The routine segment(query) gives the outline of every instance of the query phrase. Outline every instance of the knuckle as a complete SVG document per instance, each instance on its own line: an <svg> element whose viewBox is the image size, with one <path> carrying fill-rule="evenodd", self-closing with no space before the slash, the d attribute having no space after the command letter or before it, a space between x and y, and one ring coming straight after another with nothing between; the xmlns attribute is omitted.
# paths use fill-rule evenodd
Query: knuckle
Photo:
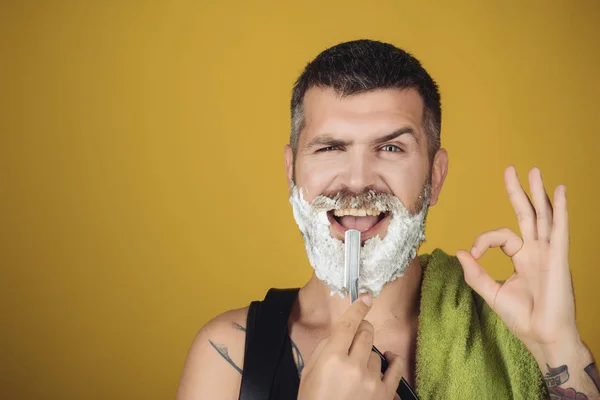
<svg viewBox="0 0 600 400"><path fill-rule="evenodd" d="M524 221L528 220L532 218L532 215L529 213L521 211L517 212L517 219L520 221Z"/></svg>
<svg viewBox="0 0 600 400"><path fill-rule="evenodd" d="M337 325L340 330L348 331L353 329L353 324L350 320L344 319L340 320L339 320Z"/></svg>
<svg viewBox="0 0 600 400"><path fill-rule="evenodd" d="M484 232L486 233L482 233L477 236L474 241L474 244L478 244L482 242L487 238L488 234L488 232Z"/></svg>

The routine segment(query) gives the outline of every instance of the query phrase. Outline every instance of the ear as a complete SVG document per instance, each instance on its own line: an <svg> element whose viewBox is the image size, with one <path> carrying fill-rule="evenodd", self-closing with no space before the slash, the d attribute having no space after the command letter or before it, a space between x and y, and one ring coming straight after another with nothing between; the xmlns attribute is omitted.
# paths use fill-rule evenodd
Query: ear
<svg viewBox="0 0 600 400"><path fill-rule="evenodd" d="M448 155L446 149L441 149L435 154L432 169L432 183L431 192L430 207L436 204L447 174L448 170Z"/></svg>
<svg viewBox="0 0 600 400"><path fill-rule="evenodd" d="M294 158L293 151L290 145L288 143L284 148L284 160L288 185L289 195L291 195L292 189L292 184L294 180Z"/></svg>

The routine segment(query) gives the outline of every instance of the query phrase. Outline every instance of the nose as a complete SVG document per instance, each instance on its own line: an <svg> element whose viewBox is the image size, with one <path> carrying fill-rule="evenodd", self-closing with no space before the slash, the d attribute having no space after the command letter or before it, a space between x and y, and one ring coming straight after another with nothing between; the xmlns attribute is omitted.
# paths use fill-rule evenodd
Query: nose
<svg viewBox="0 0 600 400"><path fill-rule="evenodd" d="M375 185L376 181L374 166L368 155L363 153L355 154L348 158L348 163L346 167L346 171L344 183L350 190L357 193L362 192L366 187Z"/></svg>

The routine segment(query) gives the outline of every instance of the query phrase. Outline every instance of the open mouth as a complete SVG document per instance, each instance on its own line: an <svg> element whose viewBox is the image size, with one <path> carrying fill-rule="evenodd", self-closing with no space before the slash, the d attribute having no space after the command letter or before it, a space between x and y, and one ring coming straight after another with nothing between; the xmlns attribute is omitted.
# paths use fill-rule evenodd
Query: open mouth
<svg viewBox="0 0 600 400"><path fill-rule="evenodd" d="M382 233L380 229L389 218L389 213L371 209L343 209L339 210L331 210L327 212L328 218L331 224L334 236L339 236L343 241L345 231L351 229L355 229L361 232L361 240L363 243L370 238Z"/></svg>

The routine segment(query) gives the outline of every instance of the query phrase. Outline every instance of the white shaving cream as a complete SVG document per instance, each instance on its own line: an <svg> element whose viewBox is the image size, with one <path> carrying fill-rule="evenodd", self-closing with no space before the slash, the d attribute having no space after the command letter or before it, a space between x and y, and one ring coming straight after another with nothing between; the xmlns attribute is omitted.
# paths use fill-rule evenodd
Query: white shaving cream
<svg viewBox="0 0 600 400"><path fill-rule="evenodd" d="M403 275L411 260L416 256L418 248L425 239L425 222L429 205L430 185L426 184L422 194L422 209L417 213L412 215L397 197L390 195L383 201L374 201L370 207L391 214L387 232L382 240L378 235L367 240L361 248L359 286L359 293L370 293L374 296L378 295L384 285ZM292 205L294 217L302 234L310 264L314 269L317 277L328 285L332 290L331 294L337 294L345 298L344 279L344 241L332 237L330 231L330 223L327 215L328 211L339 208L335 199L319 195L310 205L304 198L301 190L294 185L290 199Z"/></svg>

